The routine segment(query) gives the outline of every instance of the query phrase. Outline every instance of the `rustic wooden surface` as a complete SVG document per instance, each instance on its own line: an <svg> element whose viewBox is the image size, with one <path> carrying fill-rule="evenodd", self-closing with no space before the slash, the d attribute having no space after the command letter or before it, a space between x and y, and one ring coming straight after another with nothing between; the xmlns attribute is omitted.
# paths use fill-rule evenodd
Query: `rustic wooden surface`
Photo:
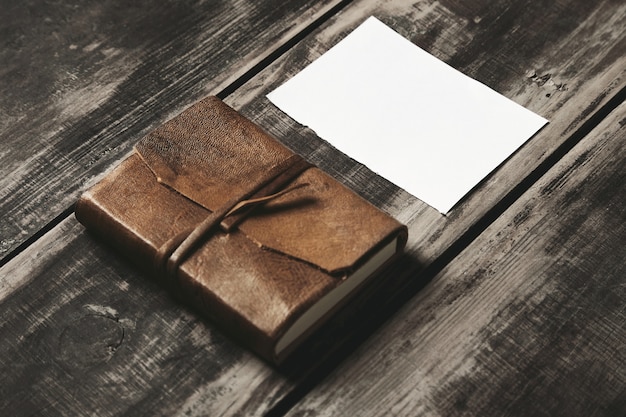
<svg viewBox="0 0 626 417"><path fill-rule="evenodd" d="M563 153L584 135L589 126L604 114L603 107L626 86L626 36L622 29L626 23L626 6L621 2L572 2L539 8L517 3L466 10L437 2L391 2L382 4L373 0L352 3L327 24L307 43L294 48L285 56L228 97L226 101L266 128L277 137L375 203L412 226L409 247L415 249L412 254L424 265L431 263L507 196L514 200L521 191L514 188L537 179L532 176L546 169L540 165L554 153ZM421 47L506 96L550 120L549 124L510 158L472 193L445 216L377 176L361 165L338 153L309 130L298 125L270 104L264 95L296 73L357 26L369 15L376 16ZM567 23L555 27L554 19L567 8ZM608 40L601 46L599 38ZM523 22L533 22L526 27Z"/></svg>
<svg viewBox="0 0 626 417"><path fill-rule="evenodd" d="M297 416L357 415L361 416L398 415L556 416L621 416L626 412L626 206L626 104L622 104L441 272L384 327L362 346L287 415Z"/></svg>
<svg viewBox="0 0 626 417"><path fill-rule="evenodd" d="M108 167L120 160L143 134L207 94L226 94L240 83L255 66L261 65L340 2L336 0L320 1L238 1L221 2L145 1L129 3L120 0L59 2L2 0L0 17L0 136L3 146L0 156L0 212L4 221L0 224L0 258L8 254L60 214L66 212L84 189Z"/></svg>
<svg viewBox="0 0 626 417"><path fill-rule="evenodd" d="M183 5L172 1L150 9L125 7L110 2L67 6L6 2L7 18L0 25L0 60L10 63L0 73L0 135L7 146L1 154L0 200L2 252L6 263L0 270L0 414L96 415L254 415L273 414L336 415L397 413L401 415L516 414L612 415L626 412L623 295L623 211L624 109L617 107L624 98L626 5L619 1L587 2L581 0L538 5L534 2L378 1L343 2L237 3ZM126 153L140 135L206 93L220 93L226 101L381 208L410 225L409 254L385 275L399 285L372 289L382 295L374 305L364 296L336 318L339 323L322 330L315 343L281 369L271 368L223 336L216 327L170 299L165 292L85 233L71 215L71 204L80 192ZM335 150L271 106L263 96L314 59L372 14L429 52L552 121L445 217ZM593 269L595 252L604 263Z"/></svg>
<svg viewBox="0 0 626 417"><path fill-rule="evenodd" d="M283 385L278 375L189 311L179 305L162 289L94 239L71 216L4 267L2 273L10 279L4 281L0 294L3 298L0 348L1 357L0 415L158 415L219 415L240 412L249 415L263 412L258 400L248 395L263 395L265 403L271 404L271 398ZM264 393L251 389L256 386L268 388Z"/></svg>

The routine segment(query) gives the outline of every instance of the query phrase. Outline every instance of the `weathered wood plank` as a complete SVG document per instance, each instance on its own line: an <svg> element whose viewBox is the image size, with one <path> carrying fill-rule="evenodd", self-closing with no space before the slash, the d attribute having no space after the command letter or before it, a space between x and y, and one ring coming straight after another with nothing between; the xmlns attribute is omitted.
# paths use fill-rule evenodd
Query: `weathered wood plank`
<svg viewBox="0 0 626 417"><path fill-rule="evenodd" d="M615 416L626 414L626 208L626 103L622 105L580 143L448 266L420 293L399 311L396 316L292 410L292 416L369 415L453 416L458 415L500 416L511 415Z"/></svg>
<svg viewBox="0 0 626 417"><path fill-rule="evenodd" d="M545 4L538 8L534 2L502 2L481 5L477 2L462 5L454 2L388 2L360 1L352 4L314 34L225 100L259 123L276 136L373 202L409 224L410 236L404 270L393 271L397 280L406 280L408 287L400 294L382 289L377 305L370 304L357 316L370 330L382 322L474 238L592 128L623 96L626 77L626 40L622 29L626 23L626 6L621 2L590 2L574 1ZM264 96L335 44L370 15L375 15L415 43L469 75L483 82L508 97L550 119L551 123L482 183L447 216L442 216L434 210L335 150L308 129L298 125L275 108ZM344 351L316 370L318 380L344 356L352 355L349 346L354 346L368 334L364 329ZM385 354L381 351L371 351L369 357L376 361ZM333 396L333 401L343 402L340 396ZM315 379L304 385L315 385Z"/></svg>
<svg viewBox="0 0 626 417"><path fill-rule="evenodd" d="M337 4L339 0L319 1L301 0L288 2L274 1L185 2L171 1L129 3L115 0L70 2L16 1L5 0L2 4L0 25L0 140L3 144L0 161L0 258L8 253L73 203L82 190L109 166L120 160L140 136L206 94L219 92Z"/></svg>
<svg viewBox="0 0 626 417"><path fill-rule="evenodd" d="M449 1L378 2L371 0L362 0L355 3L332 19L317 32L230 96L226 101L327 171L339 178L372 202L382 206L412 227L409 249L425 266L437 258L555 151L574 136L574 143L584 133L585 123L626 86L626 35L622 29L626 23L626 5L619 1L587 2L580 0L552 3L538 8L534 2L501 1L496 4L476 2L462 5ZM470 76L550 120L550 124L519 150L445 216L338 152L308 129L297 124L271 104L265 96L335 44L370 15L376 16L416 44Z"/></svg>
<svg viewBox="0 0 626 417"><path fill-rule="evenodd" d="M59 224L0 269L0 415L29 415L42 413L56 415L119 415L152 414L193 416L246 415L261 415L276 406L313 371L315 362L328 353L354 317L351 310L337 316L333 322L346 321L322 330L310 347L298 353L281 369L274 369L222 334L218 327L201 319L188 308L180 305L146 273L138 270L111 248L89 235L73 216Z"/></svg>
<svg viewBox="0 0 626 417"><path fill-rule="evenodd" d="M327 26L228 99L252 118L379 206L410 223L412 237L408 259L388 275L406 279L441 255L520 179L599 108L623 85L620 48L624 36L614 28L622 24L619 5L614 3L553 5L546 17L531 7L476 7L424 2L376 5L371 1L354 3ZM4 267L0 274L12 277L10 289L4 291L2 335L12 336L3 346L3 366L20 362L28 371L8 371L3 381L19 398L18 386L44 389L28 407L50 407L51 412L64 413L63 402L54 403L51 398L60 397L71 407L89 412L117 415L146 407L150 410L183 410L195 415L264 413L302 385L315 362L298 361L285 373L273 371L226 339L222 339L211 324L203 325L207 352L217 343L216 353L188 354L194 347L194 335L185 327L171 327L170 323L181 323L193 316L169 303L159 288L140 281L146 279L82 233L70 218ZM490 85L552 119L551 133L543 135L531 152L513 158L449 216L442 217L423 204L322 143L311 132L296 126L259 97L327 48L372 12L387 23L400 22L399 30L442 58L467 57L460 67L473 76L492 74L497 82ZM136 344L116 348L114 358L90 367L88 372L62 372L48 363L58 361L52 351L68 328L92 308L108 316L135 319ZM566 75L573 89L552 87L540 77L547 71ZM124 388L88 390L88 386L105 386L126 373L138 378ZM113 331L97 335L95 346L118 345ZM65 362L91 363L80 356L91 349L78 349L63 357ZM30 324L28 332L15 330L10 322L16 314ZM552 30L555 15L567 8L568 23ZM154 367L155 357L172 359L170 368ZM51 276L60 282L58 288L47 287L48 296L40 294ZM508 42L521 46L530 39L531 46L518 53ZM195 376L204 367L212 371L211 377ZM74 403L76 397L91 393L93 399ZM87 325L74 336L94 334ZM518 24L523 21L534 22L530 32ZM37 252L40 247L52 248L57 241L56 252ZM334 345L333 339L318 338L320 344ZM572 61L565 58L572 53L585 58ZM179 375L193 373L188 384ZM132 283L132 290L124 290L122 282ZM603 25L592 25L594 13ZM355 316L368 321L373 315L359 316L357 308ZM525 73L527 67L535 68L535 76ZM506 13L507 19L495 19L500 13ZM491 37L501 46L492 48ZM161 304L170 314L159 313ZM153 319L149 309L159 312ZM471 45L474 53L464 55ZM483 74L477 69L491 68ZM152 317L143 321L133 317ZM554 62L553 55L563 56Z"/></svg>
<svg viewBox="0 0 626 417"><path fill-rule="evenodd" d="M278 374L185 308L181 308L167 293L108 248L90 237L72 216L2 268L0 292L0 415L159 415L212 416L236 414L259 415L264 412L263 403L271 406L273 397L279 398L285 383Z"/></svg>
<svg viewBox="0 0 626 417"><path fill-rule="evenodd" d="M616 1L589 3L581 0L549 4L542 8L532 6L530 2L503 1L495 5L463 7L452 2L426 1L381 3L371 0L362 0L352 4L315 33L225 100L267 129L278 138L377 205L408 224L410 230L407 251L413 267L404 273L410 281L427 279L472 240L551 165L586 133L621 96L626 85L626 35L622 29L626 23L626 5ZM551 122L489 176L445 216L334 149L308 129L299 125L276 108L264 96L332 46L370 15L375 15L418 45L515 101L548 118ZM565 21L558 17L567 14Z"/></svg>

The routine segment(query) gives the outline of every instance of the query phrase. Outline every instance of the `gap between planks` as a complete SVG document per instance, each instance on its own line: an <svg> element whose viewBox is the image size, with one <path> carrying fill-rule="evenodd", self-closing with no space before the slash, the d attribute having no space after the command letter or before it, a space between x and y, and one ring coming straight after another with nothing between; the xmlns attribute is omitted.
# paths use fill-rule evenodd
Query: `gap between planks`
<svg viewBox="0 0 626 417"><path fill-rule="evenodd" d="M616 109L626 98L626 86L624 86L610 99L573 132L553 153L549 155L530 173L464 233L420 273L421 280L416 280L416 287L404 292L399 301L402 305L418 291L425 286L458 255L476 239L527 191L544 176L580 142ZM351 346L346 346L339 349L266 413L266 417L280 417L285 415L334 369L352 350ZM359 341L367 337L369 333L358 336ZM379 323L376 324L373 328L377 328Z"/></svg>
<svg viewBox="0 0 626 417"><path fill-rule="evenodd" d="M534 184L539 180L578 143L615 109L623 102L626 96L626 88L622 88L615 95L576 130L551 154L534 170L507 194L439 256L421 273L424 279L420 281L420 286L424 285L441 270L475 239L530 188ZM284 54L291 48L349 4L353 0L347 0L339 3L274 50L250 69L227 85L215 95L223 99L227 97ZM287 412L333 369L335 364L342 360L346 350L341 350L326 363L311 374L272 408L267 415L283 415ZM74 209L73 205L64 210L51 221L0 260L0 267L6 264L71 215ZM414 294L411 290L406 294Z"/></svg>
<svg viewBox="0 0 626 417"><path fill-rule="evenodd" d="M245 72L224 86L215 95L223 100L271 64L282 56L294 46L334 16L354 0L343 0L332 7L299 31L290 38L270 52L267 55ZM50 231L74 213L74 203L72 205L63 210L54 218L25 240L14 249L0 259L0 268L9 262L29 247L40 238ZM121 161L117 161L112 164L116 165Z"/></svg>

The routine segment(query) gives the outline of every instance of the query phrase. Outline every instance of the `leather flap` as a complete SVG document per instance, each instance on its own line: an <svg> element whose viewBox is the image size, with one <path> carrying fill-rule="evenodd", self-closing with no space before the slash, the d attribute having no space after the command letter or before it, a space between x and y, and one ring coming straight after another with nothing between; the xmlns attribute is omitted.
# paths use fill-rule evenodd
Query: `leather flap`
<svg viewBox="0 0 626 417"><path fill-rule="evenodd" d="M258 127L215 97L209 97L199 102L146 136L134 148L160 182L209 210L214 211L233 198L241 195L260 175L294 154ZM310 168L295 180L293 184L308 184L259 207L238 228L259 245L308 262L332 273L353 268L368 251L403 228L399 223L366 202L342 185L316 168Z"/></svg>
<svg viewBox="0 0 626 417"><path fill-rule="evenodd" d="M216 97L210 97L195 104L176 117L151 132L134 147L156 176L158 181L172 188L186 197L212 211L220 207L226 202L240 195L258 176L292 155L292 152L270 137L254 124L233 110Z"/></svg>

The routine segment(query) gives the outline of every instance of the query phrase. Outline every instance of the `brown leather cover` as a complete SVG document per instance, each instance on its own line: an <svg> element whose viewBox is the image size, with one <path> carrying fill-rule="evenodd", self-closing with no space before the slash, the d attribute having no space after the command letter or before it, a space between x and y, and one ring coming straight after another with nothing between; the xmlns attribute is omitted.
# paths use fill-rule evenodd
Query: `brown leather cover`
<svg viewBox="0 0 626 417"><path fill-rule="evenodd" d="M335 287L382 245L398 238L398 253L403 249L407 233L406 227L373 206L316 167L303 166L286 174L277 186L283 191L262 204L229 217L218 214L222 228L211 226L165 281L183 298L263 357L273 362L282 360L274 355L274 344L293 322L322 296ZM211 214L227 212L234 202L269 195L266 177L275 182L273 171L280 172L301 158L214 96L197 103L146 136L138 143L133 154L81 197L76 206L76 216L79 221L140 264L162 277L168 276L158 256L172 242L177 245ZM224 231L237 215L239 223L228 232Z"/></svg>

